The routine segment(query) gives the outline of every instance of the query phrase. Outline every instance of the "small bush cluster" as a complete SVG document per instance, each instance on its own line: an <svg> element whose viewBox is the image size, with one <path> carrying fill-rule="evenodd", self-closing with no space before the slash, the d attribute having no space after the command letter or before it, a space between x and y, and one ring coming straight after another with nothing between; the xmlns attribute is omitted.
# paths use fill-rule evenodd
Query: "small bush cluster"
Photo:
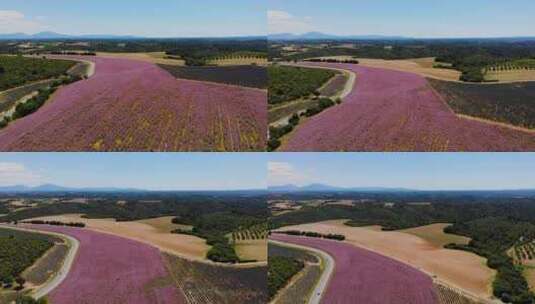
<svg viewBox="0 0 535 304"><path fill-rule="evenodd" d="M81 222L72 222L66 223L59 221L51 221L35 220L31 220L29 221L24 221L23 223L29 224L40 225L44 225L63 226L76 227L83 228L87 225L86 224Z"/></svg>
<svg viewBox="0 0 535 304"><path fill-rule="evenodd" d="M301 236L312 237L330 239L341 241L345 241L345 236L340 234L323 234L315 232L302 231L294 230L288 230L290 231L274 232L275 233L279 233L283 234Z"/></svg>
<svg viewBox="0 0 535 304"><path fill-rule="evenodd" d="M95 56L98 55L94 52L86 51L88 52L82 52L64 51L54 51L49 54L56 55L67 55L84 56Z"/></svg>
<svg viewBox="0 0 535 304"><path fill-rule="evenodd" d="M335 63L354 64L359 64L359 61L355 59L345 59L345 60L330 58L316 58L312 59L309 59L305 61L314 62L318 62Z"/></svg>

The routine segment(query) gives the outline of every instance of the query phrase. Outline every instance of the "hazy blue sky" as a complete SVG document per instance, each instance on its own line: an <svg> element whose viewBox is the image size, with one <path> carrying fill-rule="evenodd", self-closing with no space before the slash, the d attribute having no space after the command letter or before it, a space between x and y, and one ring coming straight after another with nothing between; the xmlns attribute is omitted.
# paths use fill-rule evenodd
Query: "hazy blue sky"
<svg viewBox="0 0 535 304"><path fill-rule="evenodd" d="M85 1L77 0L0 0L0 33L8 33L19 32L34 33L42 31L52 31L69 34L106 34L137 35L155 37L214 36L259 35L265 35L267 30L266 11L268 3L264 0L170 0L159 1L137 0L89 0Z"/></svg>
<svg viewBox="0 0 535 304"><path fill-rule="evenodd" d="M311 183L324 183L338 186L355 187L404 187L418 189L514 189L535 188L535 153L335 153L270 154L268 185L294 184L303 185Z"/></svg>
<svg viewBox="0 0 535 304"><path fill-rule="evenodd" d="M334 34L348 35L352 34L363 35L377 34L386 35L401 35L415 37L473 37L506 36L535 36L535 0L446 0L337 0L327 1L305 0L269 0L269 33L276 33L286 32L299 33L314 31L319 31Z"/></svg>
<svg viewBox="0 0 535 304"><path fill-rule="evenodd" d="M221 153L44 153L0 153L0 186L13 185L37 185L47 183L77 187L132 187L145 189L182 190L196 190L201 189L212 190L253 189L266 188L266 169L267 155L256 153L225 154Z"/></svg>

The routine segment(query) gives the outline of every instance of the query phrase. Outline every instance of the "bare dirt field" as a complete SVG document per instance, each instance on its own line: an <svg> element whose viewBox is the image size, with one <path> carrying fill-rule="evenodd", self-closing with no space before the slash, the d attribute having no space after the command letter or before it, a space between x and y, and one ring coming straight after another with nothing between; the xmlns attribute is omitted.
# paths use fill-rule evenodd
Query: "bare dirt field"
<svg viewBox="0 0 535 304"><path fill-rule="evenodd" d="M235 244L235 248L236 252L241 259L246 260L267 261L267 240L263 240L255 240L237 241Z"/></svg>
<svg viewBox="0 0 535 304"><path fill-rule="evenodd" d="M165 52L159 52L137 53L118 53L100 52L96 55L101 57L116 58L121 58L126 59L137 60L157 64L162 64L183 66L185 64L184 60L166 58Z"/></svg>
<svg viewBox="0 0 535 304"><path fill-rule="evenodd" d="M140 220L135 222L146 224L151 226L158 230L160 232L167 233L172 231L176 229L190 230L194 227L193 226L177 224L172 223L172 218L173 220L174 216L165 216L167 217L162 217L150 219Z"/></svg>
<svg viewBox="0 0 535 304"><path fill-rule="evenodd" d="M495 271L487 267L485 259L474 254L462 251L446 249L437 247L437 241L433 243L413 234L397 231L379 231L362 227L350 227L343 224L345 220L329 221L284 227L279 230L290 230L313 231L321 233L334 233L346 235L346 241L356 246L371 250L403 262L431 274L435 277L451 285L462 289L479 297L488 298L492 297L491 284Z"/></svg>
<svg viewBox="0 0 535 304"><path fill-rule="evenodd" d="M485 75L485 79L487 80L503 82L514 82L531 81L535 81L535 70L526 70L518 69L520 70L498 71L488 71Z"/></svg>
<svg viewBox="0 0 535 304"><path fill-rule="evenodd" d="M458 82L461 74L461 72L452 69L440 68L434 68L435 60L433 57L409 59L397 60L371 59L365 58L354 58L351 56L329 56L320 58L327 59L350 60L358 60L360 65L364 66L409 72L421 75L427 77L450 81L454 81Z"/></svg>
<svg viewBox="0 0 535 304"><path fill-rule="evenodd" d="M402 232L411 234L419 237L427 241L431 244L436 246L436 248L441 248L445 245L450 243L463 244L468 244L470 240L469 238L452 234L447 234L443 232L444 228L451 224L433 224L430 225L413 228L403 230L399 230Z"/></svg>
<svg viewBox="0 0 535 304"><path fill-rule="evenodd" d="M36 219L48 221L55 220L63 222L82 222L86 224L88 229L111 234L149 244L154 246L165 252L178 255L182 257L197 260L204 260L209 247L206 243L204 239L189 235L167 233L167 228L173 228L172 223L166 224L169 217L139 221L125 222L117 222L113 219L82 219L80 214L68 214L66 215L54 216L35 218Z"/></svg>
<svg viewBox="0 0 535 304"><path fill-rule="evenodd" d="M418 74L427 77L450 81L459 81L461 73L458 71L450 69L437 68L433 68L434 58L406 59L408 60L391 60L369 59L364 59L358 58L359 64L365 66L410 72Z"/></svg>

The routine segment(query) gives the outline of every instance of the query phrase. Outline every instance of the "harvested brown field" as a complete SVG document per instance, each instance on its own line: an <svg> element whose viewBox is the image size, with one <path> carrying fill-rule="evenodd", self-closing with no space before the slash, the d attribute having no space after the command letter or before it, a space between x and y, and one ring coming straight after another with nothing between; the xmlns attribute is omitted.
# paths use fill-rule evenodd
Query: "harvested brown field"
<svg viewBox="0 0 535 304"><path fill-rule="evenodd" d="M267 239L261 240L251 240L239 241L235 242L235 250L239 257L243 260L247 260L266 261L267 259Z"/></svg>
<svg viewBox="0 0 535 304"><path fill-rule="evenodd" d="M437 242L432 243L425 239L415 235L399 231L380 231L359 227L351 227L344 225L345 220L334 220L315 223L284 227L280 230L289 230L312 231L325 234L329 233L342 234L346 236L346 241L356 246L371 250L405 263L431 274L436 278L449 284L464 290L479 297L488 298L492 297L491 284L495 271L487 267L485 259L469 252L440 248L436 247Z"/></svg>
<svg viewBox="0 0 535 304"><path fill-rule="evenodd" d="M117 222L113 219L88 219L82 218L80 214L66 214L68 215L53 216L34 218L36 220L40 220L51 221L55 220L63 222L82 222L86 224L87 228L96 231L111 234L145 243L158 248L163 251L181 256L189 259L200 260L204 260L209 247L206 243L204 239L190 235L180 234L174 234L163 231L166 219L158 219L146 220L143 222L138 221L126 222Z"/></svg>
<svg viewBox="0 0 535 304"><path fill-rule="evenodd" d="M519 70L495 71L488 71L485 75L485 80L503 82L514 82L531 81L535 81L535 70L523 70L519 69Z"/></svg>
<svg viewBox="0 0 535 304"><path fill-rule="evenodd" d="M427 77L450 81L459 81L461 72L451 69L437 68L433 68L434 58L407 59L405 60L393 60L371 59L358 58L359 64L364 66L409 72L421 75Z"/></svg>
<svg viewBox="0 0 535 304"><path fill-rule="evenodd" d="M159 52L137 53L118 53L100 52L96 55L102 57L114 58L118 58L136 60L157 64L161 64L182 66L185 65L185 61L180 59L175 59L167 58L166 52Z"/></svg>
<svg viewBox="0 0 535 304"><path fill-rule="evenodd" d="M523 274L527 281L530 289L531 291L535 291L535 267L525 266L523 272Z"/></svg>
<svg viewBox="0 0 535 304"><path fill-rule="evenodd" d="M158 230L160 232L166 233L177 229L190 230L194 227L193 226L177 224L172 223L172 219L176 218L173 216L165 216L167 217L162 217L149 219L139 220L135 222L146 224L151 226Z"/></svg>
<svg viewBox="0 0 535 304"><path fill-rule="evenodd" d="M427 241L431 244L436 246L436 248L443 248L447 244L453 243L460 244L464 245L469 243L470 239L466 237L452 234L447 234L443 232L444 228L451 225L449 224L434 224L430 225L413 228L402 230L400 232L408 233L419 237Z"/></svg>

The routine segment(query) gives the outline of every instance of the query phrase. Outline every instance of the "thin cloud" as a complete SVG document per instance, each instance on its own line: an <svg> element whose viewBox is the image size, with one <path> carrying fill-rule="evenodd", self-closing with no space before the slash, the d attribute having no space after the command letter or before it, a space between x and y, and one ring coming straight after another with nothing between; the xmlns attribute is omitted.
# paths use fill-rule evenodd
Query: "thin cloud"
<svg viewBox="0 0 535 304"><path fill-rule="evenodd" d="M33 33L47 29L46 26L37 21L32 20L27 17L22 13L18 11L12 10L0 10L0 33L13 33L20 32L29 33Z"/></svg>
<svg viewBox="0 0 535 304"><path fill-rule="evenodd" d="M28 169L23 164L11 162L0 162L0 185L5 186L17 185L21 184L26 185L37 185L41 183L42 179L40 175Z"/></svg>
<svg viewBox="0 0 535 304"><path fill-rule="evenodd" d="M268 27L269 33L302 33L312 31L314 28L311 23L311 17L298 17L291 14L285 11L277 10L268 10L267 14L268 20Z"/></svg>
<svg viewBox="0 0 535 304"><path fill-rule="evenodd" d="M284 162L268 162L268 185L276 185L291 184L302 185L307 183L310 179L308 175L298 171L290 163Z"/></svg>

